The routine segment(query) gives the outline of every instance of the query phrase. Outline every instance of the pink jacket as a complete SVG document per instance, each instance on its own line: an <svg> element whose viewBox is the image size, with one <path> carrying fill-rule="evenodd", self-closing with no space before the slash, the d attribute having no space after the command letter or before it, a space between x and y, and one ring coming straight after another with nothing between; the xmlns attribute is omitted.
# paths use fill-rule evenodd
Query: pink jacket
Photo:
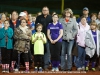
<svg viewBox="0 0 100 75"><path fill-rule="evenodd" d="M81 23L80 21L79 25L77 37L77 42L79 46L85 47L85 39L86 33L90 28L90 27L86 22L86 24L85 28Z"/></svg>

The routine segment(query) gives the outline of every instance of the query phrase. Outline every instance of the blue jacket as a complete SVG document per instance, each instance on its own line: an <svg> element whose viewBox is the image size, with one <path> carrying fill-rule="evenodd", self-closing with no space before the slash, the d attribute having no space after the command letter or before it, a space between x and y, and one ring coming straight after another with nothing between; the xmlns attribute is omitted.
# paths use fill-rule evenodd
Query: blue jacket
<svg viewBox="0 0 100 75"><path fill-rule="evenodd" d="M17 20L16 23L16 27L14 27L14 23L13 25L12 20L10 20L10 26L13 30L13 32L15 28L19 27L20 23L20 20Z"/></svg>
<svg viewBox="0 0 100 75"><path fill-rule="evenodd" d="M0 47L6 47L8 49L12 49L13 47L13 39L12 41L13 33L13 29L9 27L6 31L5 28L0 29ZM6 44L6 37L7 35L8 42Z"/></svg>

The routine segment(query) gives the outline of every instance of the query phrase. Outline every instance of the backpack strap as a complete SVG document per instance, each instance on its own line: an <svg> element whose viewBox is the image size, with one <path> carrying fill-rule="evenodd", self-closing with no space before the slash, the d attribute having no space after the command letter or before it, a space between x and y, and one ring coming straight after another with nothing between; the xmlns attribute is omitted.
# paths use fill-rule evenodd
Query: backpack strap
<svg viewBox="0 0 100 75"><path fill-rule="evenodd" d="M80 30L80 25L78 25L78 26Z"/></svg>

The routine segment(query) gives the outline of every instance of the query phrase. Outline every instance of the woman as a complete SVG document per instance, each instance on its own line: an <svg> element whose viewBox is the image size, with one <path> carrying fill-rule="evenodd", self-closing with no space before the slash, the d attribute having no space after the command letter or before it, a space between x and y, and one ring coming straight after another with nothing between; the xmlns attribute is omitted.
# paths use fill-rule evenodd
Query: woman
<svg viewBox="0 0 100 75"><path fill-rule="evenodd" d="M76 61L76 66L78 71L83 70L85 70L85 65L84 67L85 61L85 54L86 56L85 51L85 39L86 33L90 28L90 27L87 22L85 17L83 16L82 15L81 20L79 24L78 32L77 37L78 51L78 55Z"/></svg>
<svg viewBox="0 0 100 75"><path fill-rule="evenodd" d="M63 36L62 47L61 60L61 70L66 70L66 63L65 56L67 51L67 69L69 72L72 68L72 52L71 54L72 50L72 49L74 42L75 35L77 34L78 28L76 22L76 20L71 17L73 17L73 13L71 9L69 8L68 8L64 10L63 14L63 18L62 18L58 21L61 22L63 26Z"/></svg>
<svg viewBox="0 0 100 75"><path fill-rule="evenodd" d="M59 67L58 69L60 62L60 55L62 43L62 42L63 28L61 23L58 22L58 15L57 14L53 14L52 19L53 19L53 23L50 23L47 28L47 35L50 41L50 45L51 59L52 67L52 71L59 71Z"/></svg>
<svg viewBox="0 0 100 75"><path fill-rule="evenodd" d="M30 49L30 44L31 36L32 34L30 29L26 26L27 24L27 20L26 19L22 19L21 21L21 25L17 28L15 30L14 35L14 39L16 39L14 46L14 49L12 61L11 67L12 65L12 71L14 68L15 62L18 56L18 54L23 53L24 60L26 68L25 72L28 72L29 70L29 64L28 53ZM19 59L18 60L19 62ZM19 64L18 63L18 65L19 65Z"/></svg>

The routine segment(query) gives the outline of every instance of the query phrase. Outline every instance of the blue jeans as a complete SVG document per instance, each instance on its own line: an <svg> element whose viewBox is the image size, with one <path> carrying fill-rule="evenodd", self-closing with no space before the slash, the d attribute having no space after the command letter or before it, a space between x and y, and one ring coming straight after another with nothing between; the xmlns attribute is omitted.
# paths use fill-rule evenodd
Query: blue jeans
<svg viewBox="0 0 100 75"><path fill-rule="evenodd" d="M50 53L49 42L47 40L46 47L46 53L44 55L44 67L45 69L49 67L49 63L51 62L50 57L51 56Z"/></svg>
<svg viewBox="0 0 100 75"><path fill-rule="evenodd" d="M66 70L66 68L69 69L73 68L72 67L72 49L74 42L74 40L72 40L68 42L64 40L62 42L62 47L61 60L61 68L62 70ZM67 52L67 60L66 62L65 56ZM67 63L67 64L66 65L66 63Z"/></svg>
<svg viewBox="0 0 100 75"><path fill-rule="evenodd" d="M86 52L85 51L85 47L82 47L78 45L78 57L76 59L76 67L79 68L86 66L85 65L85 58Z"/></svg>

